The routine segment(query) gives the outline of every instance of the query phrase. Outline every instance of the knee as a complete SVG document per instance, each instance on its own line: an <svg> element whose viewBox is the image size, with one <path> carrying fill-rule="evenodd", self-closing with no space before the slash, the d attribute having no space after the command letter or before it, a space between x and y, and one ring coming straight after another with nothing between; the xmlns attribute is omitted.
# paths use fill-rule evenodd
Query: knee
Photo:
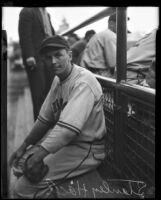
<svg viewBox="0 0 161 200"><path fill-rule="evenodd" d="M13 194L14 198L20 198L21 195L19 195L23 192L21 183L19 182L21 182L19 178L14 184L13 187Z"/></svg>
<svg viewBox="0 0 161 200"><path fill-rule="evenodd" d="M13 189L13 194L14 198L18 198L16 199L20 198L22 199L25 198L30 198L28 197L32 194L28 191L29 187L27 181L24 177L20 177L14 184Z"/></svg>

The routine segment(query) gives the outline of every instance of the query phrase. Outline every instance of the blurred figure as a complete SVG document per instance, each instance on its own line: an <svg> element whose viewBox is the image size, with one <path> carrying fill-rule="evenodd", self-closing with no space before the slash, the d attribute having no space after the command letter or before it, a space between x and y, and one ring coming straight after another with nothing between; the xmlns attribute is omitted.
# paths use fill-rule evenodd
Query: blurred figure
<svg viewBox="0 0 161 200"><path fill-rule="evenodd" d="M2 46L2 54L1 55L3 56L3 60L6 60L7 58L7 34L5 30L2 30L2 36L1 40Z"/></svg>
<svg viewBox="0 0 161 200"><path fill-rule="evenodd" d="M155 81L156 83L155 78L156 70L155 72L156 66L156 62L154 58L147 73L144 80L139 84L145 87L149 87L155 89Z"/></svg>
<svg viewBox="0 0 161 200"><path fill-rule="evenodd" d="M137 41L138 43L138 39L139 40L145 35L143 33L139 32L134 32L132 33L128 33L127 36L127 50L128 50L136 44Z"/></svg>
<svg viewBox="0 0 161 200"><path fill-rule="evenodd" d="M1 195L5 198L7 199L8 189L8 183L7 176L8 172L7 167L7 154L6 147L8 134L6 134L7 128L4 124L6 124L7 116L6 109L7 111L7 105L8 105L6 101L7 91L6 92L7 84L7 80L6 82L7 74L7 46L8 48L7 41L7 34L6 30L2 30L1 33L2 33L1 40L1 45L2 43L1 50L1 89Z"/></svg>
<svg viewBox="0 0 161 200"><path fill-rule="evenodd" d="M155 58L152 62L152 63L147 74L145 80L146 78L146 81L150 88L156 89L155 88L155 81L156 67L156 63Z"/></svg>
<svg viewBox="0 0 161 200"><path fill-rule="evenodd" d="M86 32L84 38L76 42L71 46L72 54L72 62L78 65L80 65L81 58L84 50L87 44L91 38L96 32L94 30L90 30Z"/></svg>
<svg viewBox="0 0 161 200"><path fill-rule="evenodd" d="M18 42L13 42L9 45L11 45L13 49L12 52L12 53L9 58L10 60L11 66L11 70L18 70L18 71L23 69L24 68L22 58L21 50L20 46Z"/></svg>
<svg viewBox="0 0 161 200"><path fill-rule="evenodd" d="M69 44L70 48L75 42L79 41L80 38L79 38L77 34L73 33L72 33L68 35L68 39L67 40Z"/></svg>
<svg viewBox="0 0 161 200"><path fill-rule="evenodd" d="M81 62L81 66L86 68L93 72L94 73L104 76L109 77L113 77L114 68L116 64L116 16L115 14L109 17L108 24L108 29L105 30L99 33L95 34L92 38L88 43L84 51L84 53Z"/></svg>
<svg viewBox="0 0 161 200"><path fill-rule="evenodd" d="M156 37L157 29L154 29L153 31L147 34L142 38L132 47L127 51L127 82L129 83L142 85L143 80L144 81L147 74L148 72L149 74L149 69L152 64L152 61L155 59L156 55Z"/></svg>
<svg viewBox="0 0 161 200"><path fill-rule="evenodd" d="M53 76L48 68L44 66L44 64L38 52L40 47L41 42L47 37L55 34L55 32L52 26L49 15L44 7L38 7L28 8L26 7L21 10L19 17L19 25L18 29L19 33L20 44L22 51L23 62L27 73L30 87L33 105L34 116L34 120L36 120L37 116L38 116L39 110L50 88L53 78Z"/></svg>

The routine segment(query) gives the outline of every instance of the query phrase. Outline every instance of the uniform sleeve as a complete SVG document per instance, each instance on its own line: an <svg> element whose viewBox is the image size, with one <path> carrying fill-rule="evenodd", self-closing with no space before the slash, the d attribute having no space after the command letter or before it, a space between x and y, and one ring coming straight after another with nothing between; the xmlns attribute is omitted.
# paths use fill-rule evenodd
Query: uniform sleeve
<svg viewBox="0 0 161 200"><path fill-rule="evenodd" d="M53 153L57 152L59 150L66 145L77 136L72 130L68 129L58 125L56 125L53 130L49 133L45 139L41 144L41 146L47 150L48 152Z"/></svg>
<svg viewBox="0 0 161 200"><path fill-rule="evenodd" d="M54 110L54 107L52 105L54 101L55 103L57 96L57 89L53 89L52 87L54 87L54 84L52 84L52 86L43 104L41 107L38 118L38 120L47 125L51 125L51 126L55 125L58 120L59 114L60 116L60 111L58 110L59 111Z"/></svg>
<svg viewBox="0 0 161 200"><path fill-rule="evenodd" d="M104 50L105 54L103 55L105 55L105 59L108 66L111 67L115 67L116 63L116 38L109 34L109 37L108 34L105 40Z"/></svg>
<svg viewBox="0 0 161 200"><path fill-rule="evenodd" d="M94 105L94 101L95 101L93 92L92 91L90 87L85 83L80 83L75 86L72 91L68 102L66 106L64 108L60 116L59 120L57 124L60 126L73 130L76 134L80 134L82 129L90 114Z"/></svg>
<svg viewBox="0 0 161 200"><path fill-rule="evenodd" d="M67 144L74 138L79 134L81 133L82 128L88 119L93 108L94 104L94 95L91 90L89 86L85 83L81 83L81 84L76 85L73 89L68 102L61 113L59 120L56 125L52 130L50 133L42 143L41 145L47 150L50 152L54 153Z"/></svg>

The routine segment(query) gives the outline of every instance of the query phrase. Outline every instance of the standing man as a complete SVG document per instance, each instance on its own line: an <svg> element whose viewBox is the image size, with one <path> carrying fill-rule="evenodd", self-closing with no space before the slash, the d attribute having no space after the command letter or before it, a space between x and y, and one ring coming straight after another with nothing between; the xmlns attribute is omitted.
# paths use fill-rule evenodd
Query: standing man
<svg viewBox="0 0 161 200"><path fill-rule="evenodd" d="M78 65L80 65L80 62L85 48L90 39L92 38L95 33L95 31L93 30L88 30L85 34L84 38L79 40L80 41L75 42L71 47L72 53L72 62Z"/></svg>
<svg viewBox="0 0 161 200"><path fill-rule="evenodd" d="M51 85L51 83L53 79L53 75L51 74L49 69L45 67L38 52L42 41L44 39L55 34L55 32L52 26L49 15L44 7L39 8L41 7L29 8L26 7L21 10L19 17L19 24L18 28L20 43L24 65L27 73L30 87L33 105L34 116L34 120L36 120L37 116L38 116L39 110L48 92Z"/></svg>
<svg viewBox="0 0 161 200"><path fill-rule="evenodd" d="M70 47L75 43L78 41L79 41L80 38L79 38L77 34L73 33L72 33L68 35L68 39L67 40L70 46Z"/></svg>
<svg viewBox="0 0 161 200"><path fill-rule="evenodd" d="M109 16L108 25L108 29L105 30L99 33L95 34L92 38L88 43L84 51L84 54L81 61L81 66L86 68L93 72L94 73L104 76L109 77L113 77L113 74L116 63L116 18L116 14Z"/></svg>
<svg viewBox="0 0 161 200"><path fill-rule="evenodd" d="M103 95L101 86L93 74L89 71L72 63L72 53L66 40L60 36L54 36L46 39L42 44L41 49L41 53L48 64L56 75L49 92L42 106L38 117L30 133L16 152L12 154L10 161L11 166L20 163L19 159L24 160L27 152L31 155L25 163L25 169L22 176L16 181L14 193L16 198L47 198L51 191L48 183L47 185L49 179L51 183L61 182L93 170L94 169L99 166L105 157L105 140L104 142L106 131L105 120L103 108ZM27 148L31 145L33 145L30 150ZM43 167L43 162L47 165ZM48 165L49 170L46 169Z"/></svg>

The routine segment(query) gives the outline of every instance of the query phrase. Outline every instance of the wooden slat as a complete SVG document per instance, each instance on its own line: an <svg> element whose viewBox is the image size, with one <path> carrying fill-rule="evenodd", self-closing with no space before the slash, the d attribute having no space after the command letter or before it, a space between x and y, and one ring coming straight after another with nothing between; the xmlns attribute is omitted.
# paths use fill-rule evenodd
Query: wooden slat
<svg viewBox="0 0 161 200"><path fill-rule="evenodd" d="M143 135L141 131L140 131L135 128L129 126L128 125L127 130L125 134L135 140L135 141L146 149L154 154L155 154L155 141L151 140L150 138Z"/></svg>
<svg viewBox="0 0 161 200"><path fill-rule="evenodd" d="M143 159L148 161L151 166L155 166L155 154L154 154L146 149L135 141L135 140L130 137L126 135L125 140L126 140L126 144L128 144L136 153L136 154L140 155Z"/></svg>

